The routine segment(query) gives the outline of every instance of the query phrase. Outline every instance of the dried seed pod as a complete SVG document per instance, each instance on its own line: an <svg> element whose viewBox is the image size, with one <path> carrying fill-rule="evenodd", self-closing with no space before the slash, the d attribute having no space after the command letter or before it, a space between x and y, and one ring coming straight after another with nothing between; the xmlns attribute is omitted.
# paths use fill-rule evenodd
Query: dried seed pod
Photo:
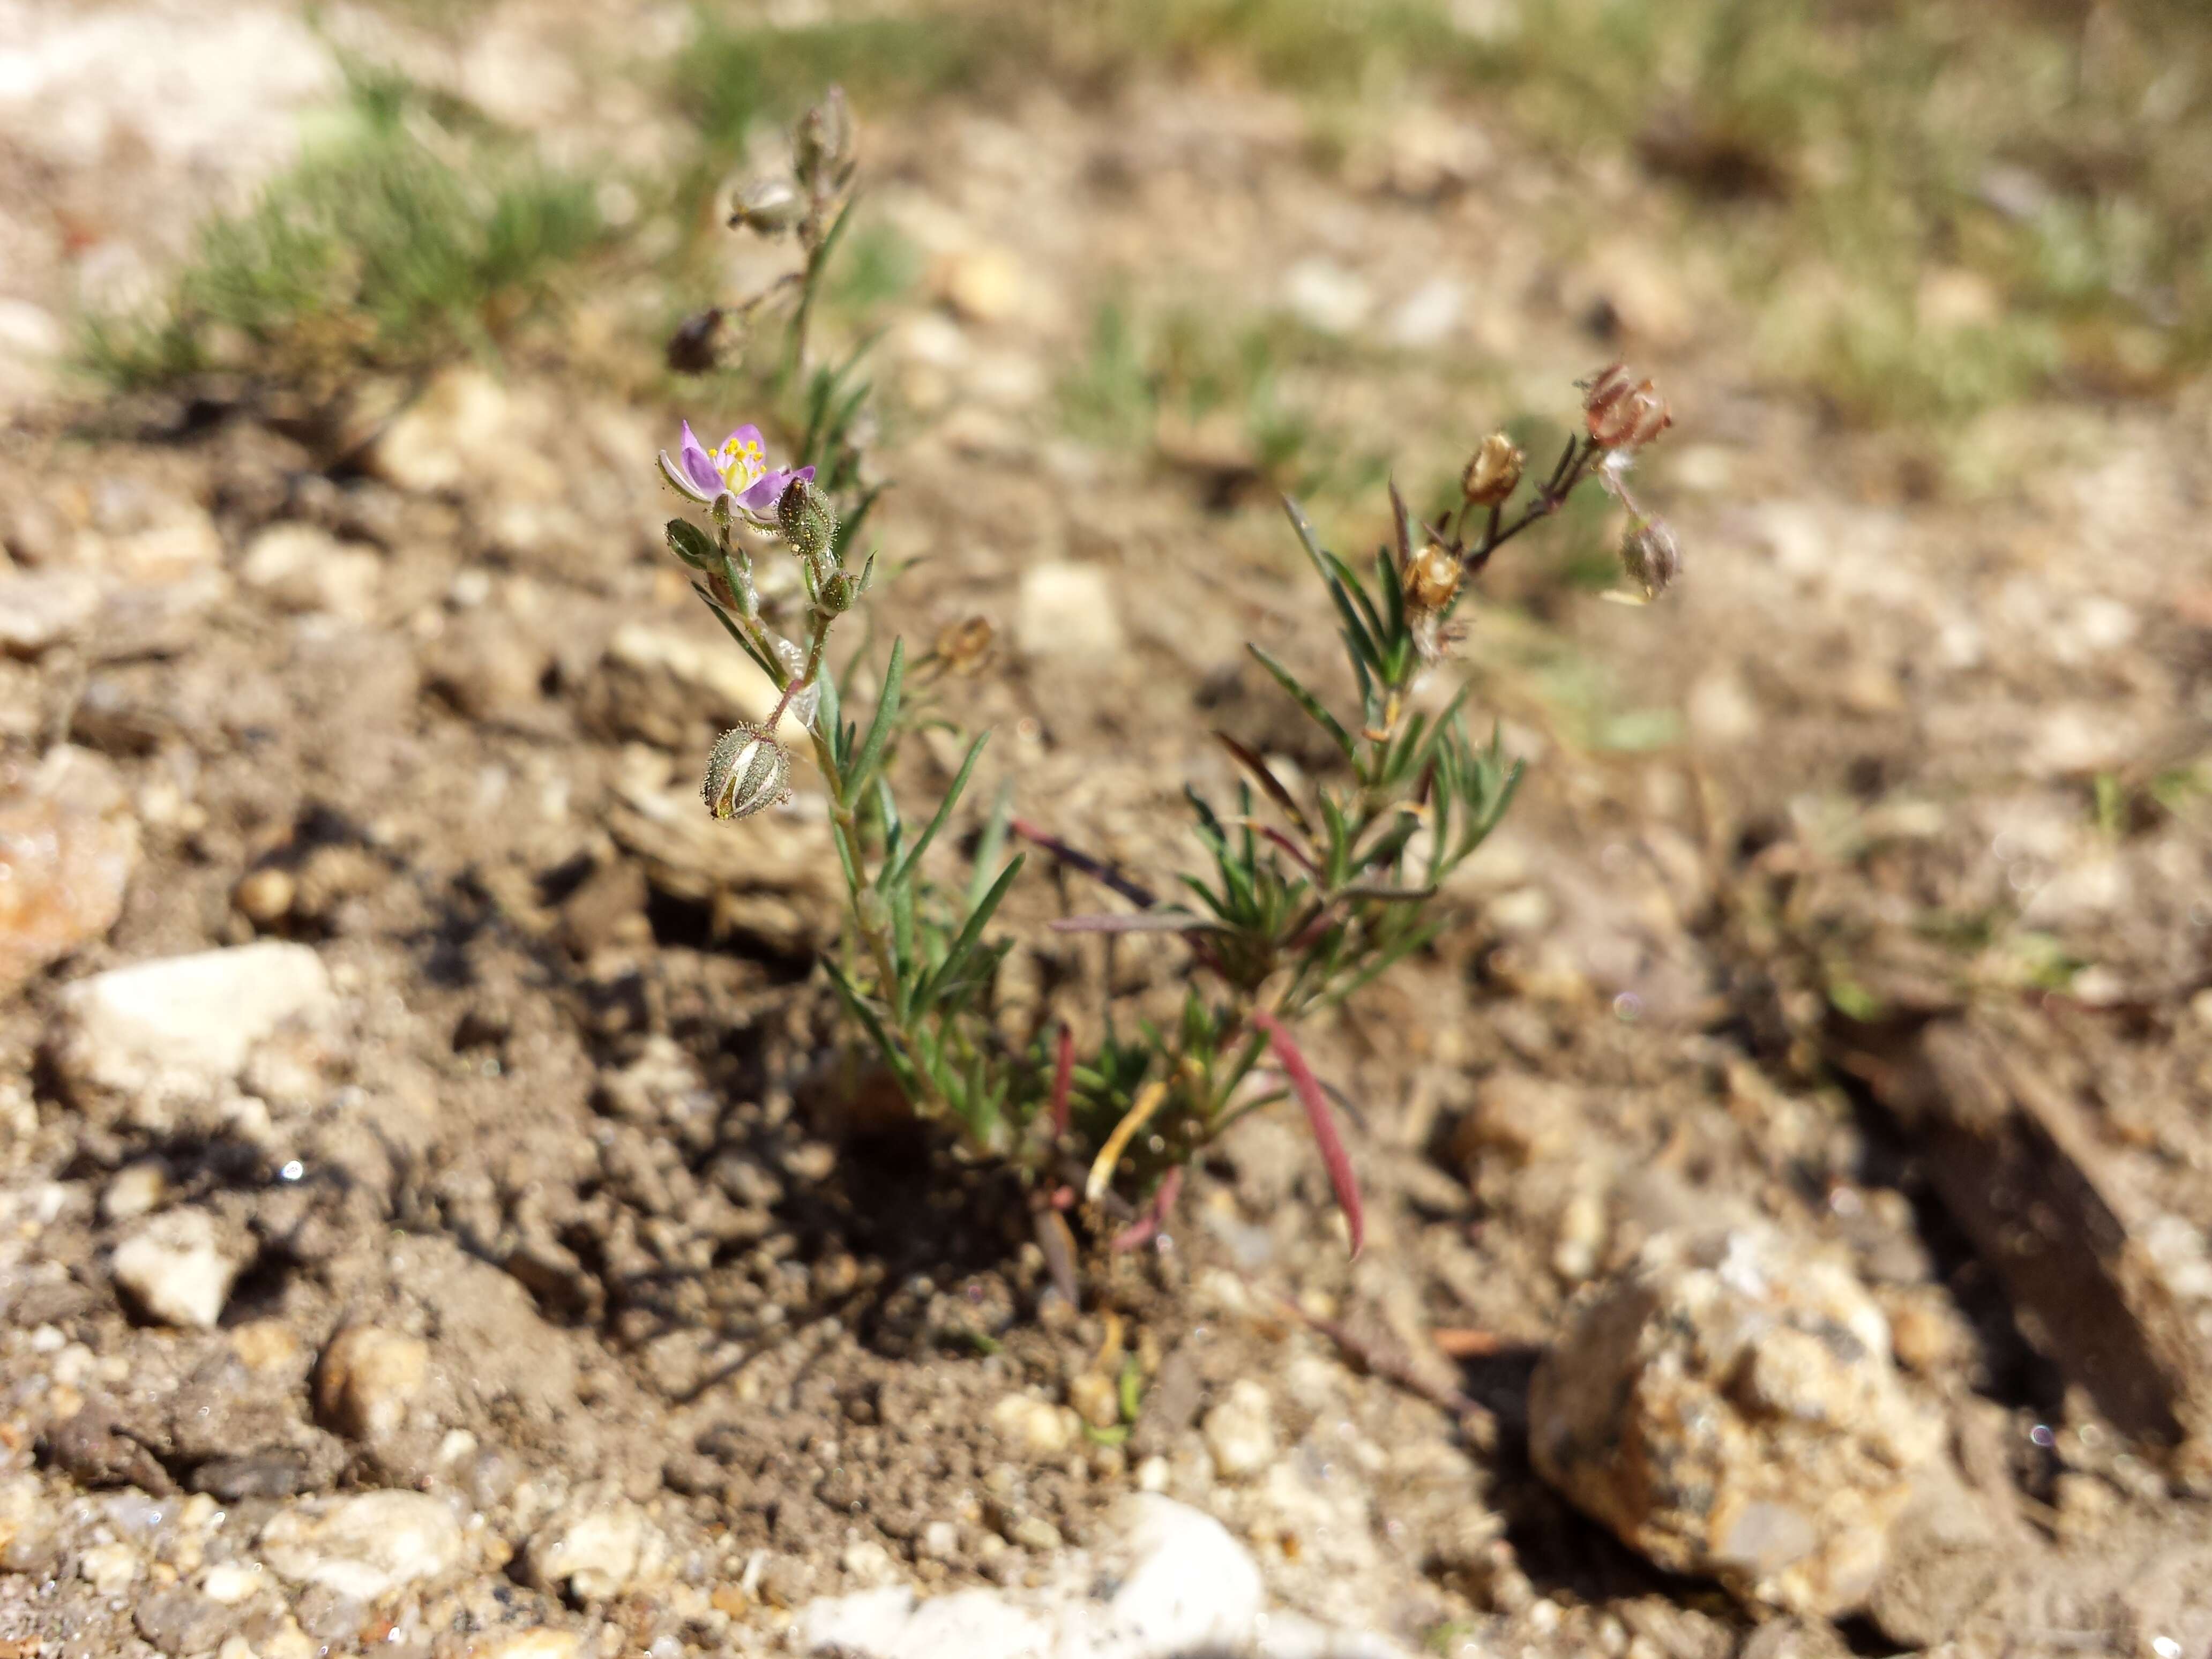
<svg viewBox="0 0 2212 1659"><path fill-rule="evenodd" d="M742 723L725 732L712 750L701 793L710 812L718 818L742 818L788 799L789 755L762 726Z"/></svg>
<svg viewBox="0 0 2212 1659"><path fill-rule="evenodd" d="M1404 578L1405 593L1410 608L1418 612L1439 612L1447 608L1457 595L1463 571L1460 559L1447 548L1431 541L1413 557Z"/></svg>
<svg viewBox="0 0 2212 1659"><path fill-rule="evenodd" d="M1624 362L1614 362L1583 385L1586 427L1591 440L1603 449L1632 450L1654 440L1671 424L1671 413L1650 380L1637 380Z"/></svg>
<svg viewBox="0 0 2212 1659"><path fill-rule="evenodd" d="M1521 481L1526 456L1504 432L1494 433L1486 438L1470 459L1462 473L1462 482L1464 498L1476 506L1496 507L1507 500Z"/></svg>
<svg viewBox="0 0 2212 1659"><path fill-rule="evenodd" d="M1677 537L1662 519L1633 520L1623 540L1620 555L1626 577L1638 585L1647 600L1668 588L1680 575L1682 567L1682 555Z"/></svg>
<svg viewBox="0 0 2212 1659"><path fill-rule="evenodd" d="M950 672L964 676L976 672L988 659L994 642L994 631L988 620L977 615L947 627L939 634L931 654Z"/></svg>

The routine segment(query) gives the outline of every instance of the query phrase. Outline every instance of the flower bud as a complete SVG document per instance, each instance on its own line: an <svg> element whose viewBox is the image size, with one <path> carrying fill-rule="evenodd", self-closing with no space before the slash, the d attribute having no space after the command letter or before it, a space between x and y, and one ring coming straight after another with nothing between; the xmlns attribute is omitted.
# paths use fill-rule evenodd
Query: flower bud
<svg viewBox="0 0 2212 1659"><path fill-rule="evenodd" d="M1405 594L1410 608L1419 612L1439 612L1448 607L1457 595L1462 575L1462 562L1450 550L1431 541L1413 559L1404 578Z"/></svg>
<svg viewBox="0 0 2212 1659"><path fill-rule="evenodd" d="M1623 569L1629 580L1638 585L1647 600L1663 592L1677 580L1682 568L1682 556L1678 538L1664 520L1654 518L1633 520L1622 542L1620 554Z"/></svg>
<svg viewBox="0 0 2212 1659"><path fill-rule="evenodd" d="M761 726L742 723L724 733L711 753L701 791L709 811L717 818L743 818L789 798L788 780L791 760L787 751Z"/></svg>
<svg viewBox="0 0 2212 1659"><path fill-rule="evenodd" d="M1624 363L1616 362L1584 385L1586 428L1596 446L1609 450L1632 450L1653 441L1671 424L1671 412L1650 379L1638 381Z"/></svg>
<svg viewBox="0 0 2212 1659"><path fill-rule="evenodd" d="M800 182L809 193L820 197L841 185L850 168L854 134L849 108L841 88L833 85L820 103L809 110L798 125L793 136L793 167Z"/></svg>
<svg viewBox="0 0 2212 1659"><path fill-rule="evenodd" d="M1497 432L1486 438L1468 463L1462 477L1462 492L1467 501L1477 506L1495 507L1508 500L1522 479L1525 456L1504 432Z"/></svg>
<svg viewBox="0 0 2212 1659"><path fill-rule="evenodd" d="M809 478L793 477L778 501L775 508L778 530L791 551L811 565L833 559L837 520L826 493Z"/></svg>
<svg viewBox="0 0 2212 1659"><path fill-rule="evenodd" d="M844 569L834 569L820 580L817 591L816 604L818 610L829 616L841 615L850 609L866 591L872 577L874 561L872 556L858 574Z"/></svg>
<svg viewBox="0 0 2212 1659"><path fill-rule="evenodd" d="M736 194L729 222L732 228L748 228L763 235L775 236L790 229L805 215L805 203L789 180L780 179L760 179L742 188Z"/></svg>

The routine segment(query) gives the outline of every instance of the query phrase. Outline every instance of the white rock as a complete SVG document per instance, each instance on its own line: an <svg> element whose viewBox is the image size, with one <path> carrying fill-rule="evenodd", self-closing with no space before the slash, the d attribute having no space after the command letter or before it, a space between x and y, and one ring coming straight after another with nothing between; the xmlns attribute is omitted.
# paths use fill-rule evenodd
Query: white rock
<svg viewBox="0 0 2212 1659"><path fill-rule="evenodd" d="M322 1355L316 1378L316 1406L324 1420L351 1437L373 1443L386 1439L401 1428L428 1379L429 1348L421 1339L368 1324L347 1327L333 1337Z"/></svg>
<svg viewBox="0 0 2212 1659"><path fill-rule="evenodd" d="M252 1599L271 1583L268 1576L257 1565L234 1563L222 1563L207 1568L200 1583L201 1593L221 1606L234 1606Z"/></svg>
<svg viewBox="0 0 2212 1659"><path fill-rule="evenodd" d="M1271 1400L1265 1387L1249 1378L1241 1378L1233 1382L1225 1399L1208 1411L1201 1425L1204 1437L1218 1474L1231 1480L1241 1480L1260 1472L1273 1461L1278 1452Z"/></svg>
<svg viewBox="0 0 2212 1659"><path fill-rule="evenodd" d="M494 1639L487 1647L470 1649L472 1659L576 1659L582 1647L580 1632L541 1626L523 1631Z"/></svg>
<svg viewBox="0 0 2212 1659"><path fill-rule="evenodd" d="M510 396L495 379L482 369L471 367L446 370L380 434L370 453L370 465L386 482L411 493L429 494L457 488L507 440L513 424Z"/></svg>
<svg viewBox="0 0 2212 1659"><path fill-rule="evenodd" d="M256 1044L289 1021L317 1018L333 1008L334 995L325 970L313 950L295 943L265 941L238 947L151 961L103 973L66 988L59 998L59 1022L54 1045L58 1069L80 1100L105 1094L137 1101L155 1119L161 1103L204 1097L235 1076Z"/></svg>
<svg viewBox="0 0 2212 1659"><path fill-rule="evenodd" d="M1298 319L1321 332L1334 335L1351 333L1366 320L1375 304L1372 291L1364 278L1330 260L1316 257L1301 260L1291 267L1284 279L1285 304Z"/></svg>
<svg viewBox="0 0 2212 1659"><path fill-rule="evenodd" d="M1095 1553L1076 1552L1060 1560L1056 1576L1035 1591L970 1590L919 1601L905 1589L872 1589L816 1601L800 1608L793 1626L794 1645L804 1652L854 1659L1167 1659L1200 1652L1262 1659L1279 1651L1259 1570L1247 1553L1218 1521L1164 1498L1137 1497L1118 1512L1110 1537ZM1395 1653L1386 1645L1293 1620L1284 1626L1284 1656Z"/></svg>
<svg viewBox="0 0 2212 1659"><path fill-rule="evenodd" d="M342 543L319 528L302 522L276 523L260 532L248 546L239 573L245 584L284 610L297 612L325 611L364 620L371 612L382 574L382 561L368 549Z"/></svg>
<svg viewBox="0 0 2212 1659"><path fill-rule="evenodd" d="M1072 1411L1017 1393L1003 1396L992 1410L991 1421L999 1432L1012 1443L1034 1455L1048 1456L1066 1450L1079 1431Z"/></svg>
<svg viewBox="0 0 2212 1659"><path fill-rule="evenodd" d="M101 1193L99 1207L102 1218L112 1225L135 1220L158 1208L167 1194L168 1182L161 1164L149 1160L128 1164L113 1175Z"/></svg>
<svg viewBox="0 0 2212 1659"><path fill-rule="evenodd" d="M89 1547L78 1557L77 1571L100 1595L116 1595L137 1579L140 1565L137 1553L126 1544L116 1542Z"/></svg>
<svg viewBox="0 0 2212 1659"><path fill-rule="evenodd" d="M1024 572L1018 600L1014 626L1015 646L1023 656L1033 661L1056 662L1066 660L1106 661L1121 654L1126 641L1110 576L1103 568L1092 564L1048 563L1031 566Z"/></svg>
<svg viewBox="0 0 2212 1659"><path fill-rule="evenodd" d="M80 632L97 612L103 596L98 577L82 569L64 568L0 576L0 650L33 655Z"/></svg>
<svg viewBox="0 0 2212 1659"><path fill-rule="evenodd" d="M461 1563L465 1545L463 1531L452 1510L440 1499L421 1493L383 1490L330 1502L299 1504L276 1516L261 1531L258 1547L270 1567L291 1583L320 1586L360 1601L374 1602L401 1585L440 1577Z"/></svg>
<svg viewBox="0 0 2212 1659"><path fill-rule="evenodd" d="M220 1245L212 1218L201 1209L186 1207L155 1215L116 1249L112 1266L115 1280L147 1314L173 1327L206 1329L215 1328L241 1264Z"/></svg>
<svg viewBox="0 0 2212 1659"><path fill-rule="evenodd" d="M554 1590L564 1589L583 1601L609 1601L635 1583L655 1576L666 1560L665 1540L635 1504L622 1503L565 1516L534 1534L528 1546L527 1566L530 1581L539 1588Z"/></svg>

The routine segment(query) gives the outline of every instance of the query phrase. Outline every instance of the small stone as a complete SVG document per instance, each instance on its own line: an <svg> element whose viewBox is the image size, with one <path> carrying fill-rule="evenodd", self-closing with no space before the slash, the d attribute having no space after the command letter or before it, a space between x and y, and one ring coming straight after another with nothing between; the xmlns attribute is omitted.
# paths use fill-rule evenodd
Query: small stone
<svg viewBox="0 0 2212 1659"><path fill-rule="evenodd" d="M1139 1465L1135 1473L1136 1486L1141 1492L1155 1494L1165 1492L1170 1481L1173 1468L1165 1456L1156 1454L1145 1458Z"/></svg>
<svg viewBox="0 0 2212 1659"><path fill-rule="evenodd" d="M580 1632L542 1626L497 1637L487 1646L470 1649L471 1659L577 1659L582 1649Z"/></svg>
<svg viewBox="0 0 2212 1659"><path fill-rule="evenodd" d="M962 320L987 325L1006 321L1020 309L1026 285L1020 264L1010 251L994 246L969 250L950 256L939 270L937 288L944 301Z"/></svg>
<svg viewBox="0 0 2212 1659"><path fill-rule="evenodd" d="M619 1595L636 1583L656 1576L665 1562L666 1543L637 1504L622 1503L562 1517L533 1535L527 1547L528 1581L540 1589L566 1591L582 1601L604 1601Z"/></svg>
<svg viewBox="0 0 2212 1659"><path fill-rule="evenodd" d="M254 1046L289 1021L313 1021L332 1012L336 1000L322 962L311 948L289 942L263 941L238 947L150 961L104 973L66 987L58 999L60 1017L52 1046L57 1069L81 1106L111 1097L128 1102L133 1119L150 1127L166 1127L167 1113L180 1102L204 1099L236 1076Z"/></svg>
<svg viewBox="0 0 2212 1659"><path fill-rule="evenodd" d="M1097 1371L1087 1371L1076 1377L1068 1386L1068 1401L1080 1418L1091 1426L1101 1429L1109 1428L1120 1422L1121 1410L1118 1393L1112 1380Z"/></svg>
<svg viewBox="0 0 2212 1659"><path fill-rule="evenodd" d="M896 1576L895 1564L884 1547L873 1540L859 1540L848 1544L840 1554L840 1566L848 1577L862 1584L870 1585L884 1583Z"/></svg>
<svg viewBox="0 0 2212 1659"><path fill-rule="evenodd" d="M1595 1270L1607 1234L1604 1201L1599 1194L1585 1189L1572 1194L1561 1211L1552 1260L1553 1271L1569 1284L1578 1284L1589 1279Z"/></svg>
<svg viewBox="0 0 2212 1659"><path fill-rule="evenodd" d="M1227 1397L1207 1412L1202 1424L1203 1437L1218 1475L1230 1480L1241 1480L1259 1473L1273 1462L1279 1453L1272 1401L1265 1387L1249 1378L1240 1378L1231 1384Z"/></svg>
<svg viewBox="0 0 2212 1659"><path fill-rule="evenodd" d="M265 927L281 921L291 911L296 891L296 882L290 872L281 867L269 866L247 872L233 890L233 903L248 920Z"/></svg>
<svg viewBox="0 0 2212 1659"><path fill-rule="evenodd" d="M118 1542L94 1546L86 1548L78 1558L78 1572L100 1595L117 1595L137 1580L141 1566L137 1554L128 1545Z"/></svg>
<svg viewBox="0 0 2212 1659"><path fill-rule="evenodd" d="M324 1503L305 1503L279 1513L262 1530L258 1545L269 1565L290 1583L320 1587L343 1597L373 1602L401 1585L440 1577L453 1570L463 1559L465 1540L459 1523L444 1501L422 1493L386 1491L371 1492Z"/></svg>
<svg viewBox="0 0 2212 1659"><path fill-rule="evenodd" d="M1838 1259L1810 1250L1761 1224L1721 1231L1660 1233L1629 1267L1586 1291L1566 1329L1537 1368L1529 1393L1531 1456L1543 1478L1667 1571L1714 1576L1744 1599L1800 1614L1840 1615L1863 1607L1883 1569L1891 1531L1942 1446L1941 1422L1906 1395L1892 1361L1888 1328L1876 1304Z"/></svg>
<svg viewBox="0 0 2212 1659"><path fill-rule="evenodd" d="M1021 1394L1006 1395L993 1409L992 1421L1001 1435L1026 1451L1037 1456L1049 1456L1066 1450L1077 1432L1070 1425L1074 1414Z"/></svg>
<svg viewBox="0 0 2212 1659"><path fill-rule="evenodd" d="M951 1521L939 1520L926 1524L917 1543L917 1553L926 1559L945 1561L952 1560L958 1554L959 1534L957 1525Z"/></svg>
<svg viewBox="0 0 2212 1659"><path fill-rule="evenodd" d="M99 1206L101 1218L111 1225L133 1221L158 1209L168 1195L169 1185L165 1169L159 1162L146 1160L126 1165L111 1178L102 1192Z"/></svg>
<svg viewBox="0 0 2212 1659"><path fill-rule="evenodd" d="M388 1438L405 1423L410 1407L422 1393L428 1376L429 1348L422 1340L373 1326L351 1326L338 1333L325 1348L317 1373L315 1392L318 1411L326 1424L354 1439L374 1442Z"/></svg>
<svg viewBox="0 0 2212 1659"><path fill-rule="evenodd" d="M233 1349L250 1370L262 1372L281 1369L295 1364L301 1355L301 1343L291 1328L280 1320L266 1319L248 1322L234 1327L228 1334Z"/></svg>
<svg viewBox="0 0 2212 1659"><path fill-rule="evenodd" d="M1030 566L1023 574L1016 610L1013 640L1019 653L1031 662L1048 663L1077 660L1097 663L1116 659L1124 650L1125 638L1110 578L1104 568L1092 564L1048 563Z"/></svg>
<svg viewBox="0 0 2212 1659"><path fill-rule="evenodd" d="M127 884L138 860L139 836L120 775L106 758L88 750L62 744L51 751L20 791L0 797L0 999L58 958L103 937L119 916Z"/></svg>
<svg viewBox="0 0 2212 1659"><path fill-rule="evenodd" d="M1372 289L1363 277L1329 260L1316 257L1298 261L1285 274L1283 292L1286 307L1301 322L1320 332L1331 335L1349 335L1366 321L1375 304Z"/></svg>
<svg viewBox="0 0 2212 1659"><path fill-rule="evenodd" d="M270 1586L270 1577L257 1565L237 1563L222 1563L207 1569L201 1580L201 1593L210 1601L225 1607L235 1606L250 1600Z"/></svg>
<svg viewBox="0 0 2212 1659"><path fill-rule="evenodd" d="M222 1644L216 1651L216 1659L260 1659L252 1645L243 1635L234 1633L224 1638Z"/></svg>
<svg viewBox="0 0 2212 1659"><path fill-rule="evenodd" d="M283 610L294 612L327 611L364 621L373 613L375 595L382 579L382 561L369 549L342 543L322 529L307 524L294 522L276 524L261 532L248 546L239 573L244 583Z"/></svg>
<svg viewBox="0 0 2212 1659"><path fill-rule="evenodd" d="M1012 1518L1003 1530L1008 1542L1041 1553L1059 1550L1065 1540L1057 1526L1042 1517L1032 1515L1023 1515Z"/></svg>
<svg viewBox="0 0 2212 1659"><path fill-rule="evenodd" d="M94 574L83 569L64 568L0 576L0 651L31 657L82 633L98 611L102 598L101 584Z"/></svg>
<svg viewBox="0 0 2212 1659"><path fill-rule="evenodd" d="M486 609L465 613L447 628L425 659L428 682L461 713L478 720L504 720L534 708L542 699L542 688L551 654L504 612Z"/></svg>
<svg viewBox="0 0 2212 1659"><path fill-rule="evenodd" d="M173 1585L141 1598L132 1613L139 1634L166 1655L184 1656L205 1653L216 1645L228 1620L225 1608L182 1585Z"/></svg>
<svg viewBox="0 0 2212 1659"><path fill-rule="evenodd" d="M176 1328L212 1329L217 1322L241 1263L220 1244L212 1217L195 1206L156 1214L122 1243L114 1253L112 1269L116 1283L148 1316Z"/></svg>
<svg viewBox="0 0 2212 1659"><path fill-rule="evenodd" d="M26 1474L0 1480L0 1571L37 1575L49 1571L58 1559L58 1535L59 1519L36 1477Z"/></svg>
<svg viewBox="0 0 2212 1659"><path fill-rule="evenodd" d="M460 487L476 467L490 460L492 446L508 441L512 426L511 398L496 379L481 368L471 367L445 371L421 395L381 431L368 453L369 466L385 481L410 494L434 494Z"/></svg>

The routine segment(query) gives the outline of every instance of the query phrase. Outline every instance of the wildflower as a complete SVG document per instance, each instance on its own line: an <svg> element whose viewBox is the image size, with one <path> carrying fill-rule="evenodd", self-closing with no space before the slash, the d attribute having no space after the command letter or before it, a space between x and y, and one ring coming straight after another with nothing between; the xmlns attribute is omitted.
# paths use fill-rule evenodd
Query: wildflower
<svg viewBox="0 0 2212 1659"><path fill-rule="evenodd" d="M788 780L791 757L764 728L744 722L724 733L711 753L701 791L709 811L718 818L743 818L789 798Z"/></svg>
<svg viewBox="0 0 2212 1659"><path fill-rule="evenodd" d="M784 492L794 480L812 480L814 468L769 469L758 427L749 424L737 428L711 453L702 445L687 422L684 422L678 456L673 459L663 449L658 461L664 477L680 494L722 514L726 501L757 525L768 526Z"/></svg>
<svg viewBox="0 0 2212 1659"><path fill-rule="evenodd" d="M1520 482L1526 456L1502 431L1488 436L1468 462L1461 477L1464 498L1475 506L1495 507L1508 500Z"/></svg>
<svg viewBox="0 0 2212 1659"><path fill-rule="evenodd" d="M1673 585L1682 569L1682 556L1678 538L1664 520L1655 517L1633 519L1620 546L1620 558L1626 575L1640 588L1647 601Z"/></svg>
<svg viewBox="0 0 2212 1659"><path fill-rule="evenodd" d="M1637 380L1624 362L1614 362L1583 385L1586 425L1590 439L1601 448L1616 452L1632 451L1657 438L1671 423L1671 413L1650 380Z"/></svg>

